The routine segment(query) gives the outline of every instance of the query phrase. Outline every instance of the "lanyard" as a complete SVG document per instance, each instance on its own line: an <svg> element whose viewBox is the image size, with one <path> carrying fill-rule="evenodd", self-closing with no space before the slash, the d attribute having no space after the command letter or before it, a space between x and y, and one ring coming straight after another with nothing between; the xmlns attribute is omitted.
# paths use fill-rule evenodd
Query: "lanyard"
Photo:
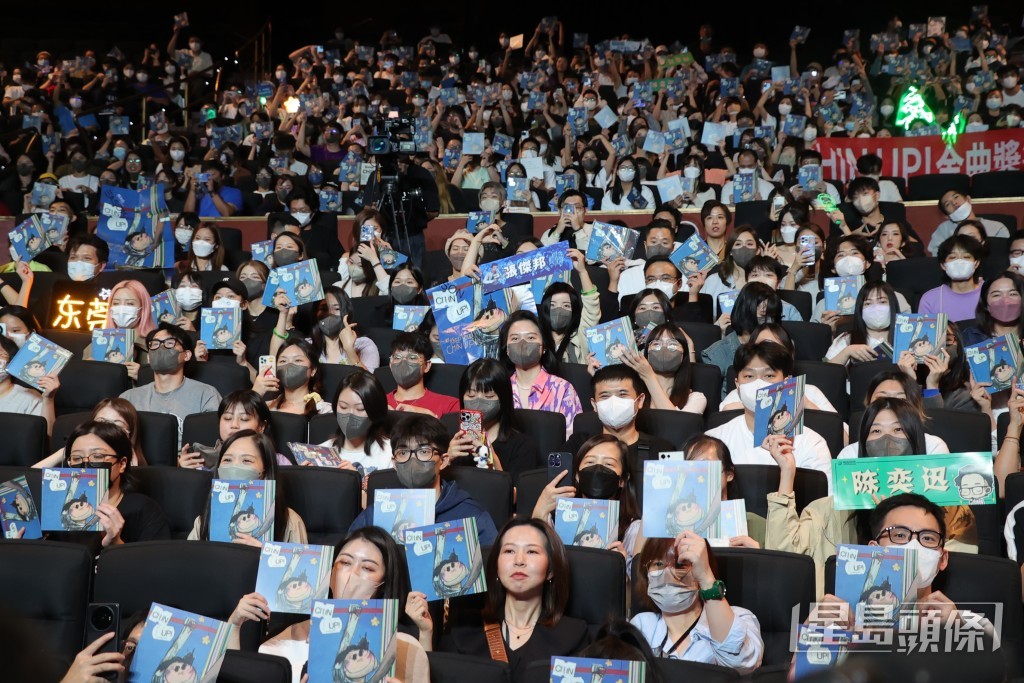
<svg viewBox="0 0 1024 683"><path fill-rule="evenodd" d="M698 614L698 618L688 627L678 639L674 642L669 650L664 649L669 637L667 623L666 626L666 634L659 648L659 650L664 657L669 657L690 634L697 624L702 613L702 608L700 613Z"/></svg>

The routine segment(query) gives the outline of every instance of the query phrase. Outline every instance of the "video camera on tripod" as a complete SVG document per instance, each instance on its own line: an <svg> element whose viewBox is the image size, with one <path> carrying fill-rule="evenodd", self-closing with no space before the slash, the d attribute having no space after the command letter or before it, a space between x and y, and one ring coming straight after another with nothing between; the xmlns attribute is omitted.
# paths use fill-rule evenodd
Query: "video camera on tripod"
<svg viewBox="0 0 1024 683"><path fill-rule="evenodd" d="M390 218L397 243L409 254L410 248L406 203L422 199L423 190L413 185L400 175L397 157L416 154L416 148L414 139L415 123L413 118L399 115L395 110L386 118L379 115L374 121L374 128L378 133L368 137L368 151L376 160L378 166L374 185L375 192L372 198L376 208Z"/></svg>
<svg viewBox="0 0 1024 683"><path fill-rule="evenodd" d="M374 122L374 128L381 133L368 137L368 152L375 157L384 157L399 154L415 154L416 150L413 138L415 122L413 118L397 116L397 112L392 112L395 116L384 117L378 116Z"/></svg>

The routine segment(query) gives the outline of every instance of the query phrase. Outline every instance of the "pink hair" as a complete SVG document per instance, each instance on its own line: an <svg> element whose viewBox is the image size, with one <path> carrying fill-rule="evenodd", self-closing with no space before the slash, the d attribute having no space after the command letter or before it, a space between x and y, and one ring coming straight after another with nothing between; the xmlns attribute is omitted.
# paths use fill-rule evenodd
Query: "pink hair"
<svg viewBox="0 0 1024 683"><path fill-rule="evenodd" d="M113 301L115 293L122 289L128 289L139 299L141 308L139 315L139 320L135 328L137 339L142 340L156 327L152 317L152 303L151 298L146 288L141 282L134 280L125 280L116 284L111 290L109 301ZM116 327L112 319L109 305L104 326L107 329Z"/></svg>

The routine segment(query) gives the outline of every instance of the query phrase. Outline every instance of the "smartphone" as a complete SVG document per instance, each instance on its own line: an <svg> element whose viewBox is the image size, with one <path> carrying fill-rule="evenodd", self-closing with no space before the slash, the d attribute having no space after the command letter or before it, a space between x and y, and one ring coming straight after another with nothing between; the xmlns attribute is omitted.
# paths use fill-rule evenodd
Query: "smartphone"
<svg viewBox="0 0 1024 683"><path fill-rule="evenodd" d="M813 235L803 235L799 237L800 251L803 258L803 262L806 264L810 264L814 262L815 243Z"/></svg>
<svg viewBox="0 0 1024 683"><path fill-rule="evenodd" d="M361 242L372 243L375 236L375 230L373 225L367 224L360 225L360 236L359 241Z"/></svg>
<svg viewBox="0 0 1024 683"><path fill-rule="evenodd" d="M778 194L772 199L773 208L778 211L782 210L786 203L786 199L784 195Z"/></svg>
<svg viewBox="0 0 1024 683"><path fill-rule="evenodd" d="M681 451L670 451L668 452L663 452L659 453L659 460L685 460L685 452Z"/></svg>
<svg viewBox="0 0 1024 683"><path fill-rule="evenodd" d="M548 471L549 481L553 481L558 476L560 472L564 471L568 473L560 482L560 485L570 485L573 466L573 454L570 452L553 452L548 455Z"/></svg>
<svg viewBox="0 0 1024 683"><path fill-rule="evenodd" d="M268 378L274 376L276 362L274 355L261 355L258 360L258 375L261 377Z"/></svg>
<svg viewBox="0 0 1024 683"><path fill-rule="evenodd" d="M567 203L562 206L562 210L564 214L571 215L575 215L575 204Z"/></svg>
<svg viewBox="0 0 1024 683"><path fill-rule="evenodd" d="M473 437L475 449L485 445L485 436L483 432L482 412L475 410L460 410L460 429Z"/></svg>
<svg viewBox="0 0 1024 683"><path fill-rule="evenodd" d="M210 179L210 173L200 173L196 175L196 180L201 184L207 183Z"/></svg>
<svg viewBox="0 0 1024 683"><path fill-rule="evenodd" d="M117 653L121 651L120 642L120 611L118 603L91 603L87 606L85 624L85 645L87 646L106 634L112 632L116 635L108 640L95 654L110 653ZM117 671L103 674L94 674L102 678L113 681L117 680Z"/></svg>
<svg viewBox="0 0 1024 683"><path fill-rule="evenodd" d="M767 92L772 89L773 85L772 81L767 81L762 85L761 90L762 93Z"/></svg>

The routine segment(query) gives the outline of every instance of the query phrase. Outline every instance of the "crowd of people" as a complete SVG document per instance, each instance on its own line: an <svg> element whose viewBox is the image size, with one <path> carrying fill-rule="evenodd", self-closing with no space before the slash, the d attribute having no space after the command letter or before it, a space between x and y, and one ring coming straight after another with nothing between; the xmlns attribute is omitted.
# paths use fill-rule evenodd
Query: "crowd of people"
<svg viewBox="0 0 1024 683"><path fill-rule="evenodd" d="M975 12L961 25L890 23L845 36L825 62L806 62L796 31L787 55L770 55L764 42L744 57L704 25L692 46L617 39L594 44L550 17L524 36L499 35L497 45L456 44L436 27L412 46L390 30L376 44L354 40L339 29L329 41L299 47L256 83L227 77L216 93L205 84L215 62L195 32L180 49L178 26L165 49L153 42L142 56L38 53L35 63L0 69L2 81L0 215L63 214L68 234L29 262L12 263L2 290L0 363L9 364L32 333L48 335L31 295L39 271L76 283L97 284L115 248L95 233L105 187L159 188L172 221L175 258L164 285L181 307L181 317L153 319L153 292L127 269L110 291L103 329L129 329L137 340L124 364L133 388L102 402L39 467L108 467L111 491L96 512L103 530L88 539L95 549L171 537L169 518L132 475L146 464L139 410L176 416L178 467L212 470L224 479L269 480L296 461L271 428L273 410L300 416L336 415L338 430L327 442L360 477L393 468L402 487L434 491L436 522L474 518L486 556L486 607L438 610L412 589L400 546L374 523L371 500L337 547L330 588L335 598L394 598L402 604L396 677L404 683L430 680L427 652L443 651L501 659L522 682L528 663L558 655L608 656L611 640L651 663L660 657L708 663L750 674L763 664L765 648L757 616L728 599L708 540L687 529L673 538L646 538L639 499L644 462L669 452L722 463L723 500L745 464L776 465L780 476L764 517L748 513L748 534L727 539L732 547L808 554L818 569L817 595L834 604L823 570L842 542L916 547L921 556L916 598L954 617L967 615L931 585L955 552L979 553L979 523L968 507L942 508L916 493L897 494L856 515L835 510L831 463L838 458L949 453L948 444L928 430L931 408L981 412L988 417L995 486L1002 499L1007 477L1019 471L1024 391L1015 381L999 391L972 376L965 348L1003 335L1024 336L1024 233L957 188L941 193L936 224L910 225L900 188L874 153L857 158L857 177L846 184L822 177L819 138L927 134L925 119L897 123L896 105L909 85L918 85L939 126L972 131L1020 128L1024 97L1007 39L985 13ZM446 359L441 322L429 312L421 324L389 334L397 306L430 306L429 288L479 273L485 262L566 242L573 274L536 295L527 284L513 288L511 311L481 310L476 324L490 336L483 357L461 367L457 393L432 391L431 376ZM571 566L552 519L559 500L575 497L618 501L620 534L604 550L621 555L636 596L631 624L594 625L567 615ZM821 360L847 369L884 359L860 406L837 407L828 399L848 387L806 385L804 408L839 414L844 427L840 448L812 429L753 443L757 391L793 376L803 338L785 323L813 322L832 339ZM546 484L530 514L501 525L451 475L455 467L487 467L519 477L550 463L516 409L561 413L572 467ZM595 212L644 214L636 252L601 263L587 258ZM272 269L313 259L324 277L324 299L297 306L263 303ZM0 411L42 416L52 432L61 377L46 375L33 387L0 372ZM929 353L892 355L897 314L946 314L949 326ZM413 191L401 232L392 212L374 209L375 180L362 169L391 160ZM588 346L586 329L622 317L638 332L638 347L605 366ZM241 339L226 351L197 339L202 308L236 308L242 316ZM266 216L268 257L229 247L220 218ZM886 270L902 261L938 263L943 283L922 294L893 288ZM309 620L269 637L260 650L289 658L297 682L308 656ZM443 254L428 253L424 233L431 219L472 210L490 212L481 226L445 235ZM651 410L697 416L704 427L682 443L640 428ZM78 683L124 669L131 656L81 651L63 680ZM249 382L227 394L189 376L200 362L244 367ZM278 488L274 541L308 543L306 525ZM683 271L670 255L692 235L699 235L718 261L710 271ZM823 472L830 494L798 509L793 485L800 469ZM216 411L220 438L208 447L182 438L187 416ZM236 626L271 619L267 597L248 590L228 620ZM864 278L847 311L825 306L827 278ZM1024 560L1024 505L1005 515L1007 556ZM440 419L460 409L480 411L486 447ZM388 131L416 152L375 157L371 143ZM738 204L766 201L757 222L736 224ZM189 540L209 539L209 505L197 513ZM663 180L679 176L682 193L665 201ZM755 175L751 198L733 192L746 174ZM38 184L57 186L52 201L36 204ZM327 368L349 366L335 386L324 384ZM89 344L82 360L107 360ZM112 130L122 115L131 120L129 132ZM592 410L595 428L577 428Z"/></svg>

